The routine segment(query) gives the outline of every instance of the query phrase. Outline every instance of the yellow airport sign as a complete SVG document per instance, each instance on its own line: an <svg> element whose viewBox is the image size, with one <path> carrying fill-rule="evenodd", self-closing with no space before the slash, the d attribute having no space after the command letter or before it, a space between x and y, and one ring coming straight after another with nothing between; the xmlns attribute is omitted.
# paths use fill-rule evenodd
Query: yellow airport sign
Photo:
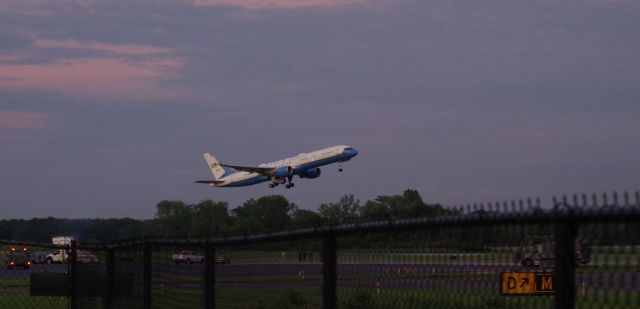
<svg viewBox="0 0 640 309"><path fill-rule="evenodd" d="M521 295L546 295L554 293L553 284L553 275L550 273L528 272L503 272L500 278L501 290L501 294L507 296L514 295L512 296Z"/></svg>
<svg viewBox="0 0 640 309"><path fill-rule="evenodd" d="M539 274L539 273L535 275L535 290L536 294L547 294L552 293L554 292L553 281L553 275L550 273L545 273Z"/></svg>

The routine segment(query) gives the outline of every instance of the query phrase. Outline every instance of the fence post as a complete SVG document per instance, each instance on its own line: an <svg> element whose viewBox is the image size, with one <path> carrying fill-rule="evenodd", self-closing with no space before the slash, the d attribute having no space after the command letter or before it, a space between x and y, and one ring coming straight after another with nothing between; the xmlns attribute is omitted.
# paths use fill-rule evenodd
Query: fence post
<svg viewBox="0 0 640 309"><path fill-rule="evenodd" d="M205 248L204 267L204 289L203 293L204 299L204 309L215 309L215 284L216 250L214 246L208 243Z"/></svg>
<svg viewBox="0 0 640 309"><path fill-rule="evenodd" d="M567 220L561 223L560 219L556 219L554 227L555 257L554 277L555 285L555 303L554 308L559 309L575 308L576 289L575 282L575 265L576 259L575 255L576 251L575 247L575 243L577 235L577 224L571 220Z"/></svg>
<svg viewBox="0 0 640 309"><path fill-rule="evenodd" d="M337 280L337 266L336 237L333 235L328 235L322 239L322 264L323 284L322 288L323 292L323 309L333 309L337 308L337 296L336 292Z"/></svg>
<svg viewBox="0 0 640 309"><path fill-rule="evenodd" d="M77 309L77 299L78 294L77 287L78 289L77 282L77 243L75 240L71 240L70 244L69 255L67 262L68 262L69 273L70 303L70 309Z"/></svg>
<svg viewBox="0 0 640 309"><path fill-rule="evenodd" d="M106 251L105 261L106 265L105 274L105 283L104 306L105 309L113 309L113 300L115 293L114 294L115 280L115 254L114 249L108 248Z"/></svg>
<svg viewBox="0 0 640 309"><path fill-rule="evenodd" d="M144 309L151 309L151 290L152 286L151 277L151 269L152 265L151 264L152 260L151 255L151 244L145 241L143 245L143 306Z"/></svg>

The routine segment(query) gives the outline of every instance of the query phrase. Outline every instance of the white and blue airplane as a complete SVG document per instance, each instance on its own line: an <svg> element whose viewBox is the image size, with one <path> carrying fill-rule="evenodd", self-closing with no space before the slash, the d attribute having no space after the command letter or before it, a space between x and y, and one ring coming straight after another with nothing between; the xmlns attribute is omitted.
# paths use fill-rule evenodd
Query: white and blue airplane
<svg viewBox="0 0 640 309"><path fill-rule="evenodd" d="M256 167L231 165L220 163L214 156L209 153L204 153L203 155L214 177L214 180L200 180L195 182L207 184L212 187L237 187L253 185L258 183L270 181L269 185L270 189L280 184L284 184L287 189L295 186L292 180L294 175L298 175L301 178L313 179L319 177L321 173L320 166L335 163L340 163L338 171L342 172L343 168L341 163L348 161L359 153L355 148L345 145L339 145L307 153L301 153L296 156L273 162L261 164Z"/></svg>

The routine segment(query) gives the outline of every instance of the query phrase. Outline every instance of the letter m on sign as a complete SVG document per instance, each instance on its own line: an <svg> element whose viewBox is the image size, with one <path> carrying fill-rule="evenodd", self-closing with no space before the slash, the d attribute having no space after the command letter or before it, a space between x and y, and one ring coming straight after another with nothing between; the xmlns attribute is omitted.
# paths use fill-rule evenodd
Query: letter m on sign
<svg viewBox="0 0 640 309"><path fill-rule="evenodd" d="M538 293L552 293L554 292L553 285L553 275L551 274L536 274L535 279L535 292Z"/></svg>

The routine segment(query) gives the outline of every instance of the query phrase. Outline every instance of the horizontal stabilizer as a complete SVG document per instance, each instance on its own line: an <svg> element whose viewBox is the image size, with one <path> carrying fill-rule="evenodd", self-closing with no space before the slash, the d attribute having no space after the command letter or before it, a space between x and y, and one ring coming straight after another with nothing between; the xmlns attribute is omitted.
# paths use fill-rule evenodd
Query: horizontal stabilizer
<svg viewBox="0 0 640 309"><path fill-rule="evenodd" d="M214 180L197 180L199 181L195 181L195 183L212 184L220 184L224 183L224 181Z"/></svg>

